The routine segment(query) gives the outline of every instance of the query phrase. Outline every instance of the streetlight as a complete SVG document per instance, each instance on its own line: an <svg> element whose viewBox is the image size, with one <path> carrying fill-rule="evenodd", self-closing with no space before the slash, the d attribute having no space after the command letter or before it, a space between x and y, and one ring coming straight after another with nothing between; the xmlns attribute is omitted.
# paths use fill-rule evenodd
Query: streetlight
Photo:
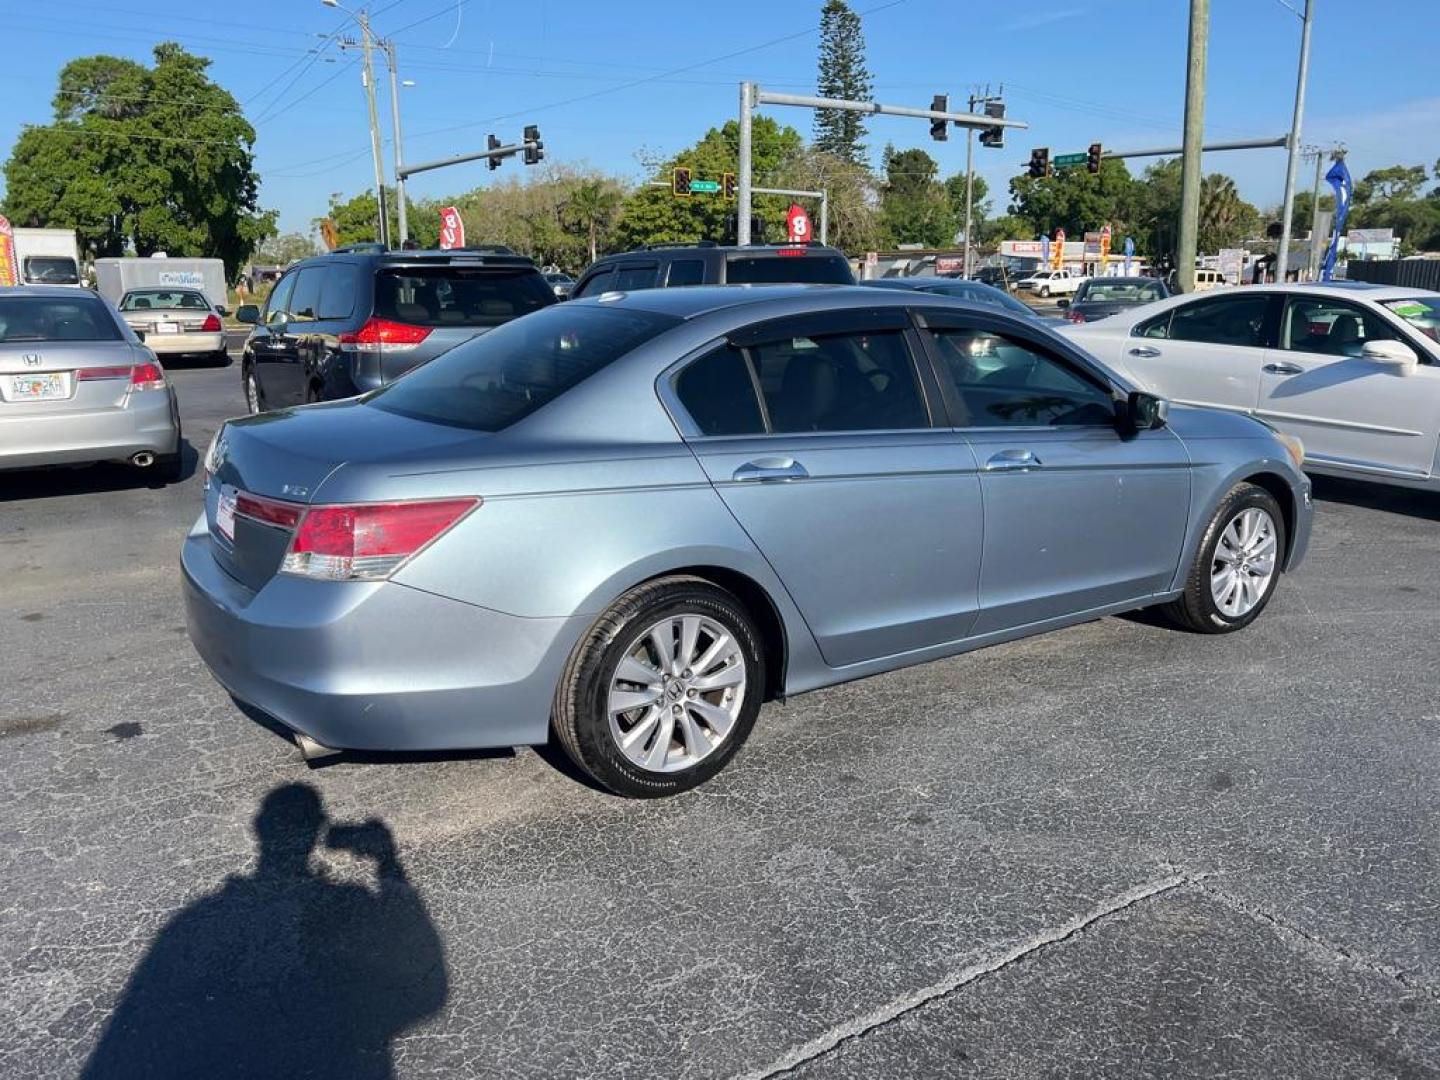
<svg viewBox="0 0 1440 1080"><path fill-rule="evenodd" d="M366 90L379 218L378 223L378 239L383 246L389 247L389 231L377 106L375 97L372 53L375 46L375 40L370 27L368 14L363 8L358 12L352 11L335 0L320 0L324 6L339 10L357 23L362 33L360 47L363 52L363 77ZM341 40L341 48L353 47L353 43Z"/></svg>

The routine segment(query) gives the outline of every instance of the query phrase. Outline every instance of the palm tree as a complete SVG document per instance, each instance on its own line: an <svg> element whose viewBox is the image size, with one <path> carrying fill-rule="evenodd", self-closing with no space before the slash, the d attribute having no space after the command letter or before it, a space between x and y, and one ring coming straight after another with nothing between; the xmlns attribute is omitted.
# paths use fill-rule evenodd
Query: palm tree
<svg viewBox="0 0 1440 1080"><path fill-rule="evenodd" d="M594 262L598 256L598 241L600 232L609 226L618 211L621 199L619 191L612 186L598 179L581 182L575 189L565 206L565 216L573 226L585 230L588 240L590 261Z"/></svg>
<svg viewBox="0 0 1440 1080"><path fill-rule="evenodd" d="M1242 199L1233 180L1223 174L1216 173L1205 177L1201 185L1199 213L1199 228L1200 250L1205 251L1216 250L1240 241L1255 215L1254 208Z"/></svg>

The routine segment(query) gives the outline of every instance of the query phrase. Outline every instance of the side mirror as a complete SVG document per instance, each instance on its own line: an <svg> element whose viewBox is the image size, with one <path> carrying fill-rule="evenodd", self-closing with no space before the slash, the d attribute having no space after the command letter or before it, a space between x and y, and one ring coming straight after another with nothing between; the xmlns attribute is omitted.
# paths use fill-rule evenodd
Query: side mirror
<svg viewBox="0 0 1440 1080"><path fill-rule="evenodd" d="M1364 360L1391 368L1393 374L1404 377L1413 374L1418 362L1418 357L1408 345L1396 340L1371 340L1364 343L1361 355Z"/></svg>
<svg viewBox="0 0 1440 1080"><path fill-rule="evenodd" d="M223 305L217 305L216 310L221 317L225 317L231 314L228 308Z"/></svg>
<svg viewBox="0 0 1440 1080"><path fill-rule="evenodd" d="M1133 435L1143 431L1157 429L1165 426L1168 416L1169 400L1145 391L1132 391L1118 410L1121 414L1121 429L1123 434Z"/></svg>
<svg viewBox="0 0 1440 1080"><path fill-rule="evenodd" d="M1057 302L1057 306L1060 308L1066 308L1070 306L1071 301L1067 298L1061 297Z"/></svg>
<svg viewBox="0 0 1440 1080"><path fill-rule="evenodd" d="M259 309L257 305L251 304L243 304L235 311L235 320L243 324L249 324L253 325L259 323Z"/></svg>

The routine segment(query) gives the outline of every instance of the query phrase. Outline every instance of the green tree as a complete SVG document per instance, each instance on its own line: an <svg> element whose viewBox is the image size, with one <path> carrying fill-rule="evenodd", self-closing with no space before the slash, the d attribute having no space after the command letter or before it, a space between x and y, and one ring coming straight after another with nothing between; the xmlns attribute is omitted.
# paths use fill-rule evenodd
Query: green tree
<svg viewBox="0 0 1440 1080"><path fill-rule="evenodd" d="M986 230L985 225L992 208L989 196L988 184L983 176L977 174L972 177L972 228L975 234L971 242L979 240L985 235ZM944 183L946 195L959 228L963 231L965 218L966 177L964 173L958 173L948 177Z"/></svg>
<svg viewBox="0 0 1440 1080"><path fill-rule="evenodd" d="M884 151L885 184L882 193L881 218L884 238L889 248L905 244L919 244L930 248L951 246L957 227L956 214L946 187L938 181L938 165L926 151L919 149L897 151L890 145Z"/></svg>
<svg viewBox="0 0 1440 1080"><path fill-rule="evenodd" d="M1241 198L1233 179L1216 172L1205 177L1201 184L1198 229L1198 248L1203 253L1216 252L1222 248L1232 248L1248 237L1254 237L1260 231L1260 214L1257 208Z"/></svg>
<svg viewBox="0 0 1440 1080"><path fill-rule="evenodd" d="M829 204L827 241L832 245L852 254L878 249L883 246L877 209L879 198L875 179L868 168L811 147L788 157L779 167L774 177L775 187L829 192ZM810 206L816 238L820 237L818 207Z"/></svg>
<svg viewBox="0 0 1440 1080"><path fill-rule="evenodd" d="M288 233L268 238L259 245L253 254L254 261L263 265L287 266L291 263L319 253L319 247L311 236L298 233Z"/></svg>
<svg viewBox="0 0 1440 1080"><path fill-rule="evenodd" d="M1064 228L1069 239L1079 239L1085 231L1099 230L1105 223L1122 232L1129 228L1136 195L1136 183L1121 159L1104 159L1098 174L1075 168L1062 170L1049 177L1036 178L1017 176L1010 181L1011 213L1028 220L1034 233L1050 235L1058 228Z"/></svg>
<svg viewBox="0 0 1440 1080"><path fill-rule="evenodd" d="M617 217L623 198L623 192L618 185L597 179L582 181L573 189L563 211L563 216L566 222L581 230L587 241L589 258L593 262L598 256L598 252L602 239L608 232Z"/></svg>
<svg viewBox="0 0 1440 1080"><path fill-rule="evenodd" d="M1440 247L1440 189L1425 197L1420 195L1428 179L1423 166L1395 165L1371 171L1355 185L1354 204L1349 217L1349 226L1357 228L1391 228L1400 240L1403 254Z"/></svg>
<svg viewBox="0 0 1440 1080"><path fill-rule="evenodd" d="M1304 235L1310 231L1313 217L1314 197L1311 191L1298 191L1294 197L1291 221L1293 235ZM1319 206L1322 213L1334 213L1334 195L1322 194L1319 199ZM1268 216L1268 220L1278 220L1282 215L1282 208L1276 207Z"/></svg>
<svg viewBox="0 0 1440 1080"><path fill-rule="evenodd" d="M206 75L210 62L168 42L153 49L154 67L111 56L91 56L72 61L61 70L51 124L24 128L6 165L6 212L17 225L75 228L86 256L118 255L130 250L143 257L161 250L176 256L221 257L232 279L260 241L274 232L275 214L259 210L252 149L256 134L233 97Z"/></svg>
<svg viewBox="0 0 1440 1080"><path fill-rule="evenodd" d="M818 96L838 99L870 100L872 84L865 58L865 45L860 18L844 0L826 0L821 15L817 86ZM814 146L818 150L857 164L865 160L864 138L867 131L861 114L838 110L817 110L814 124Z"/></svg>
<svg viewBox="0 0 1440 1080"><path fill-rule="evenodd" d="M1423 165L1404 166L1395 165L1369 172L1355 184L1354 199L1357 205L1396 200L1409 201L1419 197L1426 181L1426 171Z"/></svg>

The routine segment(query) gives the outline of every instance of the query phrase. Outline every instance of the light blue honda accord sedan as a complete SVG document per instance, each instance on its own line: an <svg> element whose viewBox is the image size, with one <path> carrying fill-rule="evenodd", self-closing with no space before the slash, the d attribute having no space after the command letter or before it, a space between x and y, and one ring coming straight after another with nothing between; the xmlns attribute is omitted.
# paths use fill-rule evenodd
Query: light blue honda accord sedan
<svg viewBox="0 0 1440 1080"><path fill-rule="evenodd" d="M546 308L457 347L386 387L360 397L227 422L206 454L205 509L183 545L190 638L230 693L289 727L308 757L338 749L423 750L540 744L553 735L596 781L625 796L670 795L707 781L742 748L763 702L1130 609L1159 606L1181 626L1204 634L1238 631L1256 618L1306 550L1313 511L1299 443L1245 416L1166 406L1032 320L941 296L847 287L676 288L604 295Z"/></svg>

